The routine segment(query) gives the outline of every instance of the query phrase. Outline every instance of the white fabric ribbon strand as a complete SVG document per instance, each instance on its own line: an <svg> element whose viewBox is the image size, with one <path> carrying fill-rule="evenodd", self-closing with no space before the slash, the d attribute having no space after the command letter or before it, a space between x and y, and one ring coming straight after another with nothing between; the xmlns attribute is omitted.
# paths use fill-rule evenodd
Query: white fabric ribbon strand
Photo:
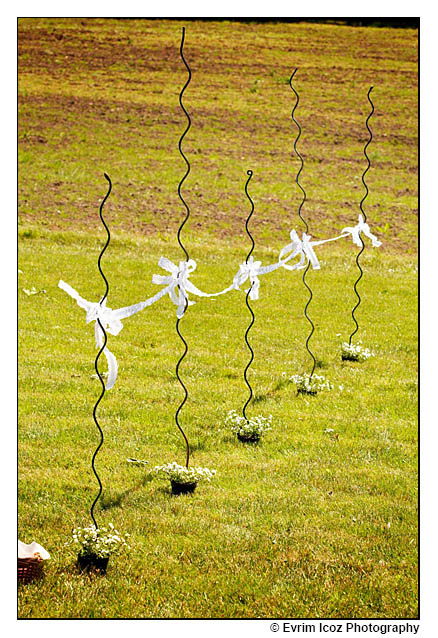
<svg viewBox="0 0 438 638"><path fill-rule="evenodd" d="M379 247L381 243L370 231L368 224L364 223L362 215L359 215L359 222L357 226L344 228L339 236L325 240L311 241L311 235L303 233L301 240L294 229L290 231L291 242L280 251L278 263L262 267L261 261L255 261L253 255L239 266L239 270L234 277L232 285L217 293L205 293L199 290L189 279L190 274L196 269L196 262L191 259L187 261L181 261L178 266L165 257L161 257L158 265L171 274L169 276L153 275L152 282L160 285L167 284L167 291L172 301L177 307L177 317L181 318L185 312L186 306L194 304L188 297L188 291L200 297L214 297L225 294L232 290L238 290L248 279L250 283L249 294L250 300L257 300L259 296L260 283L259 276L273 271L280 267L290 270L306 268L308 261L315 270L320 268L320 264L314 250L314 247L352 235L353 241L361 246L360 235L361 231L372 240L373 246ZM287 263L299 256L299 261L293 264Z"/></svg>
<svg viewBox="0 0 438 638"><path fill-rule="evenodd" d="M104 334L99 324L112 335L117 335L123 327L121 321L151 305L167 294L177 307L177 317L181 318L184 314L187 306L195 304L188 297L189 293L202 297L215 297L240 288L248 279L251 287L246 290L252 300L258 300L260 285L259 277L282 267L289 270L303 269L309 262L315 270L321 268L313 247L321 245L351 235L353 242L362 247L361 233L370 238L374 247L378 247L382 244L372 232L360 213L357 226L344 228L339 236L325 240L311 241L311 236L303 232L301 240L294 229L290 231L291 242L280 251L278 262L262 267L261 261L255 261L252 256L240 265L231 285L219 292L210 294L202 292L188 279L197 266L195 260L180 261L178 266L165 257L161 257L157 264L170 275L153 275L152 283L165 286L158 293L144 301L115 310L106 306L106 299L96 303L88 301L81 297L78 292L61 279L58 285L86 311L86 324L95 321L95 335L96 347L102 348L104 341ZM106 346L103 351L108 362L108 377L106 385L107 391L114 386L118 371L117 360ZM287 263L298 257L300 259L293 264Z"/></svg>
<svg viewBox="0 0 438 638"><path fill-rule="evenodd" d="M251 291L249 296L251 300L257 300L259 296L260 281L259 276L269 273L274 271L282 266L291 270L301 267L305 260L306 255L310 259L314 268L320 268L319 264L315 254L309 242L310 236L305 235L302 243L294 231L290 231L293 242L280 251L279 261L273 264L261 267L261 261L255 261L252 256L245 262L240 265L238 273L234 277L232 286L222 292L226 292L230 289L240 289L240 287L248 278L251 285L245 292ZM287 263L299 254L301 254L300 262L290 267ZM286 254L291 250L290 254ZM284 259L284 255L287 255Z"/></svg>

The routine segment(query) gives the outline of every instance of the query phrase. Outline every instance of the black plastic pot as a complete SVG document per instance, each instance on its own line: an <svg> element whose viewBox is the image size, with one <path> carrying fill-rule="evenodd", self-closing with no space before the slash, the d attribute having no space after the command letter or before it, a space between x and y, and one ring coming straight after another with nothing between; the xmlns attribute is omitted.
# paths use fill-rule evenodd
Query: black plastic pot
<svg viewBox="0 0 438 638"><path fill-rule="evenodd" d="M260 434L244 435L237 433L237 437L241 442L250 443L255 443L259 442L260 438Z"/></svg>
<svg viewBox="0 0 438 638"><path fill-rule="evenodd" d="M298 393L314 396L317 395L317 391L315 390L310 390L310 391L303 389L299 388L301 389L298 389Z"/></svg>
<svg viewBox="0 0 438 638"><path fill-rule="evenodd" d="M355 362L359 361L359 358L357 357L359 356L342 354L341 356L343 361L351 361Z"/></svg>
<svg viewBox="0 0 438 638"><path fill-rule="evenodd" d="M169 481L171 482L172 494L177 495L189 493L193 493L195 491L197 484L196 482L190 483L180 483L173 480Z"/></svg>
<svg viewBox="0 0 438 638"><path fill-rule="evenodd" d="M85 555L78 554L77 564L81 572L85 571L90 572L94 572L102 574L106 574L109 558L110 557L103 558L97 556L93 554Z"/></svg>

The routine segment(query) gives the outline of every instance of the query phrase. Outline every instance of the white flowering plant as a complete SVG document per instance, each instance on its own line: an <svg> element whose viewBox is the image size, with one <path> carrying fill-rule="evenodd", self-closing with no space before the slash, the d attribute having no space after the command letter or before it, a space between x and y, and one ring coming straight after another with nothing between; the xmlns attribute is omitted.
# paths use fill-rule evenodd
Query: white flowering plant
<svg viewBox="0 0 438 638"><path fill-rule="evenodd" d="M272 415L265 417L259 415L248 418L239 415L235 410L231 410L228 414L225 420L226 425L230 426L231 431L239 436L240 438L248 440L258 440L263 434L272 429Z"/></svg>
<svg viewBox="0 0 438 638"><path fill-rule="evenodd" d="M361 341L356 344L350 344L346 342L343 342L341 348L341 355L343 360L357 361L362 362L375 355L367 348L363 347Z"/></svg>
<svg viewBox="0 0 438 638"><path fill-rule="evenodd" d="M175 462L170 462L163 465L159 465L152 468L149 474L150 478L156 477L169 479L175 483L184 484L190 484L197 483L201 481L210 481L216 475L216 470L205 467L189 467L189 468L180 465Z"/></svg>
<svg viewBox="0 0 438 638"><path fill-rule="evenodd" d="M300 393L309 394L315 394L319 391L325 390L329 391L333 389L333 384L330 383L324 376L315 374L311 375L307 374L300 375L292 375L289 380L295 383L297 387L297 391Z"/></svg>
<svg viewBox="0 0 438 638"><path fill-rule="evenodd" d="M130 549L128 542L129 534L122 535L117 531L111 522L108 527L97 528L93 526L83 528L79 527L73 530L72 539L67 545L71 543L78 546L78 552L81 557L90 557L107 558L111 555L118 553L123 549Z"/></svg>

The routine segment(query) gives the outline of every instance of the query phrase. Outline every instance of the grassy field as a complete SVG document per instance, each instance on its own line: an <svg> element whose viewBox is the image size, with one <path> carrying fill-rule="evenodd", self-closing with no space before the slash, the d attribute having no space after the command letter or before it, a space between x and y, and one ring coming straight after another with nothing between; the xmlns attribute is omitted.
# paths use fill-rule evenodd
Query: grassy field
<svg viewBox="0 0 438 638"><path fill-rule="evenodd" d="M256 356L249 374L256 396L249 414L273 415L274 427L259 446L241 446L223 424L228 410L241 408L248 394L241 374L250 356L242 339L250 318L241 292L215 300L199 300L183 318L182 329L190 349L180 371L190 395L180 417L192 446L193 464L217 469L217 477L190 497L171 497L167 483L146 480L145 470L127 465L127 457L143 458L153 465L184 459L184 445L173 418L183 394L173 371L183 348L175 332L175 308L167 298L125 322L122 333L108 342L121 367L116 387L104 397L99 413L106 440L96 462L105 487L96 515L101 525L110 521L132 536L132 552L113 559L105 579L77 575L74 550L63 546L75 526L90 523L89 508L98 490L89 463L99 437L90 413L101 388L94 376L94 333L82 310L56 286L61 277L93 301L105 290L95 264L105 238L96 213L106 189L103 170L111 176L115 188L104 210L113 237L102 264L110 283L109 305L114 308L144 299L158 290L150 282L160 256L182 259L175 233L185 213L175 191L185 169L176 144L186 124L177 99L187 75L178 53L182 22L170 21L23 19L19 24L19 529L20 539L38 541L53 554L44 581L19 588L20 618L263 618L278 617L413 618L417 616L417 468L416 75L417 31L300 24L187 23L185 53L194 74L184 100L194 123L183 145L193 167L183 191L192 213L182 238L199 267L192 279L202 290L215 291L228 285L250 245L243 226L250 208L243 192L247 168L255 170L250 190L256 206L251 226L256 242L255 257L271 264L288 241L290 228L302 229L297 215L300 193L294 182L299 163L292 151L296 130L289 117L295 101L287 79L296 66L300 104L295 115L304 129L299 148L306 162L301 180L309 196L303 211L314 238L326 238L356 222L361 196L368 86L373 85L374 114L367 208L370 225L385 245L364 252L359 336L377 355L361 365L340 362L340 344L352 332L353 283L357 276L352 242L329 244L317 250L322 267L308 275L315 297L308 311L317 327L310 345L318 359L318 370L334 384L334 390L311 397L299 396L284 377L311 369L304 342L310 328L302 314L307 295L298 273L278 271L263 278L251 340ZM24 294L34 286L39 294Z"/></svg>

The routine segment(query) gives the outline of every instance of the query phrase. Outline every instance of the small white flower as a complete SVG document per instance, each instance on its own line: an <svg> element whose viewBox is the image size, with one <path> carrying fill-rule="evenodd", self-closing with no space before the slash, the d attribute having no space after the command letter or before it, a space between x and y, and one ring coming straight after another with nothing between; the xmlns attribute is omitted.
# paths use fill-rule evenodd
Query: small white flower
<svg viewBox="0 0 438 638"><path fill-rule="evenodd" d="M333 385L323 376L315 374L311 376L307 374L301 375L292 375L289 380L295 383L297 387L298 392L311 393L315 393L319 391L325 390L329 391L333 389Z"/></svg>
<svg viewBox="0 0 438 638"><path fill-rule="evenodd" d="M196 467L191 467L187 468L176 463L175 461L161 466L156 466L152 468L149 474L152 477L166 478L179 483L196 483L202 480L210 481L217 472L208 468Z"/></svg>
<svg viewBox="0 0 438 638"><path fill-rule="evenodd" d="M272 415L265 417L260 415L248 418L238 415L235 410L231 410L228 414L225 420L225 424L230 426L232 432L245 438L258 438L266 432L272 429L271 425L272 423Z"/></svg>
<svg viewBox="0 0 438 638"><path fill-rule="evenodd" d="M362 346L360 341L356 344L350 344L346 342L343 342L341 348L342 359L347 360L363 362L375 354L368 349Z"/></svg>
<svg viewBox="0 0 438 638"><path fill-rule="evenodd" d="M81 544L80 555L95 555L102 558L105 558L119 551L123 548L127 548L128 546L125 539L114 529L114 525L110 522L109 527L114 533L108 532L107 528L96 528L92 526L84 528L78 528L73 531L72 538L72 542Z"/></svg>

